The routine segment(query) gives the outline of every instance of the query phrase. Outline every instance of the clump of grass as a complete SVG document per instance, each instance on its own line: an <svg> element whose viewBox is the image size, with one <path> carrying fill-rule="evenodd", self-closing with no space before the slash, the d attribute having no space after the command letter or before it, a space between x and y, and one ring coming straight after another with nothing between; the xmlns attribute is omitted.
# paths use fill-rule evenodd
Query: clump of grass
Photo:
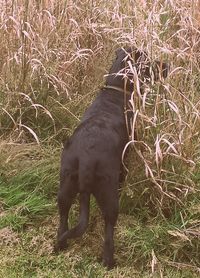
<svg viewBox="0 0 200 278"><path fill-rule="evenodd" d="M76 94L76 99L91 92L91 87L95 90L99 81L99 72L104 72L98 65L102 59L101 51L106 41L106 33L103 37L101 27L95 24L99 21L100 11L93 4L88 2L88 7L80 2L68 3L65 1L46 3L40 4L36 1L31 2L27 1L23 1L20 5L7 2L2 6L2 15L1 19L2 33L1 32L2 45L0 51L2 53L1 80L0 84L2 109L1 110L1 125L5 132L14 132L14 135L29 141L34 139L37 141L45 136L41 132L45 127L45 135L52 135L59 132L63 125L67 125L67 118L74 113L62 106ZM90 23L89 15L93 18Z"/></svg>
<svg viewBox="0 0 200 278"><path fill-rule="evenodd" d="M18 146L18 151L11 151L14 149L13 145L10 149L10 155L4 150L8 147L4 143L1 153L4 159L4 165L1 159L1 166L0 189L0 201L2 205L2 212L0 224L1 228L9 226L15 229L19 229L23 228L25 223L27 224L31 219L40 217L52 212L55 207L56 191L57 187L59 170L58 169L59 155L60 151L55 149L53 157L51 152L42 153L42 149L40 150L33 146L32 153L30 151L31 147ZM7 168L8 163L12 165L11 169ZM55 160L57 156L58 160ZM6 158L7 153L7 160Z"/></svg>
<svg viewBox="0 0 200 278"><path fill-rule="evenodd" d="M193 219L191 213L184 211L177 211L174 215L174 217L169 220L162 221L158 218L153 220L149 224L148 220L138 219L133 226L122 221L122 227L120 224L119 232L122 242L120 252L125 252L124 256L128 256L128 261L130 261L136 266L147 268L146 262L149 262L148 268L152 267L154 257L156 258L155 265L156 269L163 266L172 264L173 262L178 265L185 264L190 268L198 271L199 262L198 255L199 244L198 239L199 227Z"/></svg>

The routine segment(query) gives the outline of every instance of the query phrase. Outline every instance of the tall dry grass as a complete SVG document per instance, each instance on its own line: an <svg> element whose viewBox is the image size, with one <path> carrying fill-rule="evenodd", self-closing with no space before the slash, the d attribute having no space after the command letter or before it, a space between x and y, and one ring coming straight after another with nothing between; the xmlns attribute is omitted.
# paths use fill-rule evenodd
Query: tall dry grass
<svg viewBox="0 0 200 278"><path fill-rule="evenodd" d="M116 48L120 46L132 45L147 52L151 60L167 61L170 65L170 72L168 78L156 84L151 83L142 95L137 87L133 93L129 108L134 112L133 129L138 134L135 140L133 131L128 144L133 146L136 154L130 158L134 167L130 172L132 186L128 186L128 192L134 192L136 184L150 184L148 190L154 195L154 204L158 203L162 206L165 200L173 200L177 203L183 204L185 196L197 189L192 180L191 176L199 157L199 110L200 106L199 97L199 45L200 33L199 29L200 21L199 15L200 7L199 1L172 1L144 1L134 0L122 1L116 0L111 2L90 0L80 1L57 1L53 0L35 1L22 0L14 1L1 1L0 34L1 43L0 48L0 91L1 111L0 117L2 136L10 137L17 142L35 140L39 143L43 140L53 139L60 140L65 127L64 134L70 133L79 120L79 116L90 101L103 81L102 76L109 67ZM139 172L143 171L143 175L138 175L138 166L135 167L134 160L140 162Z"/></svg>

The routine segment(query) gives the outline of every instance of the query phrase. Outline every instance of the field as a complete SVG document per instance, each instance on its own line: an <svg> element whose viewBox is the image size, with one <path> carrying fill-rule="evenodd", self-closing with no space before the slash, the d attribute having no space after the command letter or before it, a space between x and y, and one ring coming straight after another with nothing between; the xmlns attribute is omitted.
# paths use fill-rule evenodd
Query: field
<svg viewBox="0 0 200 278"><path fill-rule="evenodd" d="M1 1L0 22L0 164L0 277L157 277L199 277L200 269L200 142L200 103L199 99L200 81L200 16L200 2L196 0L124 1L86 0L82 1L52 0L29 1L25 0ZM53 253L58 221L56 197L59 180L60 155L64 140L72 134L86 108L92 101L104 82L104 77L108 72L117 48L130 45L146 51L152 62L158 60L169 64L169 73L167 78L156 83L152 79L142 95L137 85L130 104L134 117L132 128L137 134L137 141L132 131L127 149L128 156L124 163L128 173L121 190L119 219L115 233L117 267L108 272L99 262L103 236L103 224L101 214L93 198L91 202L90 223L87 232L81 239L71 241L68 250L58 255ZM76 223L79 211L78 201L74 203L70 216L70 226Z"/></svg>

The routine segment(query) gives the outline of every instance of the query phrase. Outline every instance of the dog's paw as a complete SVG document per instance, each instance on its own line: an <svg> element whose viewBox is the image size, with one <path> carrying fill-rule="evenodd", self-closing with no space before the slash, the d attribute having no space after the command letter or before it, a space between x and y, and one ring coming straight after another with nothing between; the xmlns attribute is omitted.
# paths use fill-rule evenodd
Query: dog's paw
<svg viewBox="0 0 200 278"><path fill-rule="evenodd" d="M61 242L63 243L60 242L57 242L54 247L54 253L56 254L67 249L68 246L66 242L65 243Z"/></svg>
<svg viewBox="0 0 200 278"><path fill-rule="evenodd" d="M98 260L99 263L103 263L103 266L106 267L108 271L112 269L116 266L116 261L112 258L113 259L109 258L99 257Z"/></svg>
<svg viewBox="0 0 200 278"><path fill-rule="evenodd" d="M114 260L103 260L103 266L107 268L108 271L112 269L116 266L116 261Z"/></svg>

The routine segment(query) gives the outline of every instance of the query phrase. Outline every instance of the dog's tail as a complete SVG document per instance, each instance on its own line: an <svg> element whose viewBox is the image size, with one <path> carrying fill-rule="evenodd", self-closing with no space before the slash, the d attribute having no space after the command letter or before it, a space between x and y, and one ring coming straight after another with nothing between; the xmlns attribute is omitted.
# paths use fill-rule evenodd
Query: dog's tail
<svg viewBox="0 0 200 278"><path fill-rule="evenodd" d="M80 195L80 213L78 225L73 228L67 231L60 236L59 241L63 241L67 239L74 238L76 238L82 236L86 230L87 226L88 226L89 216L89 209L90 197L90 193L86 192L81 192Z"/></svg>

